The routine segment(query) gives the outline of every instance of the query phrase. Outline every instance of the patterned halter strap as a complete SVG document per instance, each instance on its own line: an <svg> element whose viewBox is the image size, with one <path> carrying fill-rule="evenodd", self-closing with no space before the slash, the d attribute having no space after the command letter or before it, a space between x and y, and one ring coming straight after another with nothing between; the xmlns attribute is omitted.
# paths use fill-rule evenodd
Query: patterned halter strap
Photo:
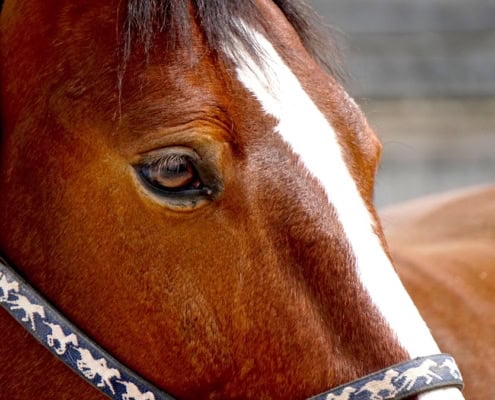
<svg viewBox="0 0 495 400"><path fill-rule="evenodd" d="M52 353L82 378L112 399L119 400L174 400L172 396L162 391L124 366L83 333L43 298L0 257L0 303L6 311ZM395 365L313 397L308 400L376 400L401 399L423 392L445 387L455 387L462 389L463 383L460 373L452 357L445 354L441 354L416 359Z"/></svg>
<svg viewBox="0 0 495 400"><path fill-rule="evenodd" d="M462 390L463 382L460 372L453 358L447 354L438 354L430 356L422 357L394 365L346 384L337 387L319 395L312 397L309 400L398 400L407 398L418 394L437 389L451 387L455 387Z"/></svg>

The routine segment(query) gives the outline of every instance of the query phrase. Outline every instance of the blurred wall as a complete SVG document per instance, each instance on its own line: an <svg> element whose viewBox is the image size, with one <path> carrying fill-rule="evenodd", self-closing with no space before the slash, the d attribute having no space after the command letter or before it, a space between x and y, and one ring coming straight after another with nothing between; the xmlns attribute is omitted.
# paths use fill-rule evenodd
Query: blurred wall
<svg viewBox="0 0 495 400"><path fill-rule="evenodd" d="M342 32L344 52L351 77L349 90L364 109L371 123L384 143L382 167L378 177L376 199L378 205L384 205L427 194L465 186L495 181L495 0L311 0L312 4L329 23Z"/></svg>

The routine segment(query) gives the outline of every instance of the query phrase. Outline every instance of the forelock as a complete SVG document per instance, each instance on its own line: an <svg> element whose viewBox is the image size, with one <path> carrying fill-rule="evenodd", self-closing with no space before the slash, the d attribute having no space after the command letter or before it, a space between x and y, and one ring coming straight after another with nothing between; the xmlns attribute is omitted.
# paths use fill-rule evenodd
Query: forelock
<svg viewBox="0 0 495 400"><path fill-rule="evenodd" d="M239 45L255 57L260 56L260 50L244 24L239 24L240 20L265 32L270 33L270 22L265 18L254 0L127 0L126 18L123 33L123 51L124 63L128 59L136 42L142 44L147 52L151 48L155 34L159 32L164 33L167 38L167 49L172 52L179 46L191 46L191 22L193 18L202 31L210 50L215 54L223 58L223 48L235 49ZM344 76L342 70L341 57L332 31L307 3L300 0L273 0L274 4L279 8L296 31L306 49L323 68L341 82Z"/></svg>

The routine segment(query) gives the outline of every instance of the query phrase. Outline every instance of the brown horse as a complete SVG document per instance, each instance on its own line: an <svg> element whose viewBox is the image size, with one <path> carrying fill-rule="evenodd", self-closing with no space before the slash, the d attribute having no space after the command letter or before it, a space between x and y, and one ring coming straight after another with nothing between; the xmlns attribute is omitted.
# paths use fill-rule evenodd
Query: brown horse
<svg viewBox="0 0 495 400"><path fill-rule="evenodd" d="M382 218L391 253L406 287L424 316L443 349L454 353L465 378L465 396L471 400L481 400L495 398L495 243L495 186L487 186L434 196L384 210Z"/></svg>
<svg viewBox="0 0 495 400"><path fill-rule="evenodd" d="M2 255L58 309L124 364L179 399L302 399L402 361L440 351L393 269L372 201L375 171L380 157L380 144L355 103L348 96L337 79L336 68L317 55L325 51L330 61L338 54L321 46L326 39L311 27L317 23L308 8L298 1L144 0L6 0L1 15L1 68L2 130L0 177L0 248ZM0 315L0 378L2 399L98 399L104 396L69 371L2 311ZM446 388L419 395L422 400L463 399L457 388ZM400 378L400 386L411 386L411 378L389 369L386 384ZM82 348L78 362L83 367L98 363L88 351ZM360 389L374 399L381 398L375 385ZM117 370L110 370L107 380L120 376ZM136 387L126 383L128 390L137 393Z"/></svg>

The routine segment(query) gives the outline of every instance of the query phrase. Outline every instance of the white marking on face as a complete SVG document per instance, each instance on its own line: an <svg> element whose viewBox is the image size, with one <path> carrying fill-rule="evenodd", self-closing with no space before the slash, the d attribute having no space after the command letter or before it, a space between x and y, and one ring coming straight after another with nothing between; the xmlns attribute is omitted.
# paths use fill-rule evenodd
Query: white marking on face
<svg viewBox="0 0 495 400"><path fill-rule="evenodd" d="M333 205L353 252L356 262L356 268L362 283L376 307L390 327L396 334L399 342L412 358L439 353L439 350L426 325L399 279L382 247L381 243L373 228L374 222L360 194L343 157L342 151L333 128L303 88L297 78L285 63L269 41L262 35L253 29L245 27L265 54L264 60L266 64L264 69L245 50L241 57L232 57L236 65L237 78L257 99L266 113L274 117L277 122L275 130L297 155L311 174L318 179L325 190L329 202ZM459 390L448 391L459 395L453 395L448 399L462 399ZM232 55L233 51L226 49L227 54ZM239 55L239 42L235 52Z"/></svg>

